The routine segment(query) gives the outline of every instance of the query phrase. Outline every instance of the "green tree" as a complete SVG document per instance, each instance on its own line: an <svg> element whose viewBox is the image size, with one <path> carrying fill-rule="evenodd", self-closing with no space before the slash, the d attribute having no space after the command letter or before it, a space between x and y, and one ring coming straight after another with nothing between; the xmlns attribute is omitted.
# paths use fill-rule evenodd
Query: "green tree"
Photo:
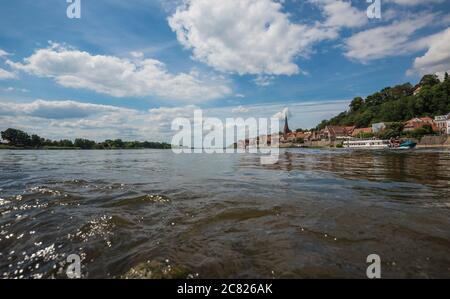
<svg viewBox="0 0 450 299"><path fill-rule="evenodd" d="M83 139L78 138L78 139L75 140L74 145L75 147L83 149L94 149L96 142L91 140Z"/></svg>
<svg viewBox="0 0 450 299"><path fill-rule="evenodd" d="M423 87L424 86L429 86L431 87L440 83L440 81L437 75L433 74L429 74L424 76L423 76L419 84Z"/></svg>
<svg viewBox="0 0 450 299"><path fill-rule="evenodd" d="M356 126L360 128L367 127L371 124L373 117L373 115L372 110L368 109L355 117L355 123L354 121L355 126Z"/></svg>
<svg viewBox="0 0 450 299"><path fill-rule="evenodd" d="M2 139L7 141L13 146L27 146L31 145L31 140L30 136L26 133L20 130L10 128L5 131L0 133L2 134L1 135Z"/></svg>
<svg viewBox="0 0 450 299"><path fill-rule="evenodd" d="M352 112L356 112L360 110L363 107L364 103L364 99L360 97L357 97L351 102L350 107L350 111Z"/></svg>
<svg viewBox="0 0 450 299"><path fill-rule="evenodd" d="M31 136L31 140L30 144L31 146L39 148L40 147L44 144L45 140L37 135L35 135L35 134Z"/></svg>
<svg viewBox="0 0 450 299"><path fill-rule="evenodd" d="M359 128L368 126L374 123L383 122L404 122L414 117L434 116L446 114L450 112L450 81L448 73L442 83L436 75L425 75L420 82L422 88L420 92L417 96L413 95L415 88L409 83L385 88L380 91L368 96L364 99L357 97L351 102L348 112L343 112L336 116L328 120L322 121L317 127L318 130L322 129L329 125L338 125L343 126L354 125Z"/></svg>
<svg viewBox="0 0 450 299"><path fill-rule="evenodd" d="M375 135L373 133L363 132L364 133L360 133L357 137L363 139L369 139L374 137Z"/></svg>
<svg viewBox="0 0 450 299"><path fill-rule="evenodd" d="M408 132L407 136L412 138L419 139L419 140L424 136L431 135L435 135L435 133L430 125L426 125L413 131L412 132Z"/></svg>
<svg viewBox="0 0 450 299"><path fill-rule="evenodd" d="M449 75L446 71L443 84L443 87L445 95L445 101L447 105L448 106L443 109L446 109L448 111L450 111L450 100L449 102L450 96L450 82Z"/></svg>
<svg viewBox="0 0 450 299"><path fill-rule="evenodd" d="M113 144L114 148L124 148L124 144L125 144L121 139L117 139L113 141Z"/></svg>
<svg viewBox="0 0 450 299"><path fill-rule="evenodd" d="M73 142L70 140L63 140L59 141L59 146L61 147L70 148L74 146Z"/></svg>

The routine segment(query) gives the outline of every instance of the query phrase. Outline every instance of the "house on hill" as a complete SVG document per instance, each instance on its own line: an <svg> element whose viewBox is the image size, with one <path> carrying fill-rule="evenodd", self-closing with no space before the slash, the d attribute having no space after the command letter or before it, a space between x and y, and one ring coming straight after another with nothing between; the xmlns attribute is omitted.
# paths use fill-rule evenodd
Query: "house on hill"
<svg viewBox="0 0 450 299"><path fill-rule="evenodd" d="M419 86L416 87L413 93L414 96L416 96L421 92L422 88L423 87L419 85Z"/></svg>
<svg viewBox="0 0 450 299"><path fill-rule="evenodd" d="M449 114L441 116L436 116L434 121L440 133L443 134L450 135L450 112Z"/></svg>
<svg viewBox="0 0 450 299"><path fill-rule="evenodd" d="M342 139L346 139L351 137L355 128L354 126L346 126L348 127L342 126L326 126L322 133L322 137L323 139L327 139L331 141Z"/></svg>
<svg viewBox="0 0 450 299"><path fill-rule="evenodd" d="M405 132L410 132L428 125L432 127L433 131L437 132L438 130L438 128L436 124L432 118L428 117L425 117L421 118L415 118L410 120L406 122L404 129Z"/></svg>
<svg viewBox="0 0 450 299"><path fill-rule="evenodd" d="M385 130L387 127L386 123L382 122L383 123L378 123L372 124L372 132L375 134L379 133Z"/></svg>

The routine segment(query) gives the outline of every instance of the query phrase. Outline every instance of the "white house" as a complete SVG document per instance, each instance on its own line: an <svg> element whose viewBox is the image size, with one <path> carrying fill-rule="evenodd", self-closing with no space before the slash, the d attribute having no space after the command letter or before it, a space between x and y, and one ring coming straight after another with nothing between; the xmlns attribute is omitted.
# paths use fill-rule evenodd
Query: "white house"
<svg viewBox="0 0 450 299"><path fill-rule="evenodd" d="M385 123L374 123L376 124L372 124L372 129L373 133L379 133L386 129L386 127L387 127Z"/></svg>
<svg viewBox="0 0 450 299"><path fill-rule="evenodd" d="M449 114L441 116L436 116L434 121L442 134L445 134L450 135L450 112Z"/></svg>

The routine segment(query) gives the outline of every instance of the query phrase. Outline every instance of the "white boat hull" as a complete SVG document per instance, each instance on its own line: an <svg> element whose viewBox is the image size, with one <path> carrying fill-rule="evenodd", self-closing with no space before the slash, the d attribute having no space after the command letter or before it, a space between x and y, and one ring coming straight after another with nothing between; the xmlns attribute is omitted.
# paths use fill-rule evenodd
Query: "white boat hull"
<svg viewBox="0 0 450 299"><path fill-rule="evenodd" d="M350 141L345 141L343 145L344 148L355 149L388 149L389 145L388 141L380 140L352 140Z"/></svg>

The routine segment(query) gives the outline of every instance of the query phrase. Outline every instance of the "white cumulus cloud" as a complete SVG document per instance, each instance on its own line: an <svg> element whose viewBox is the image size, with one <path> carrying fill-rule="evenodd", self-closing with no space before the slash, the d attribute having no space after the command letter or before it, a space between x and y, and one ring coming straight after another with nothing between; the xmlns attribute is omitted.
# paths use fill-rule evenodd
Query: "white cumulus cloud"
<svg viewBox="0 0 450 299"><path fill-rule="evenodd" d="M187 0L184 5L178 7L175 13L168 19L170 27L176 32L178 41L185 47L193 51L193 58L207 64L220 72L257 75L292 75L300 73L300 68L295 62L296 56L307 55L313 43L336 36L334 31L313 26L293 23L287 13L283 12L281 3L271 0Z"/></svg>
<svg viewBox="0 0 450 299"><path fill-rule="evenodd" d="M109 113L113 112L124 113L130 112L133 110L112 106L78 102L69 100L63 101L53 101L37 100L29 103L0 103L0 115L25 115L35 117L50 119L62 119L83 118L104 113Z"/></svg>
<svg viewBox="0 0 450 299"><path fill-rule="evenodd" d="M352 5L351 1L337 0L310 0L310 2L317 5L323 12L326 18L325 23L324 21L323 26L335 28L339 28L343 27L352 28L359 27L364 25L368 22L368 18L366 12L358 9Z"/></svg>
<svg viewBox="0 0 450 299"><path fill-rule="evenodd" d="M414 39L414 34L419 30L428 26L434 21L437 15L432 13L418 15L418 16L397 21L395 21L391 24L377 27L359 32L345 40L345 56L362 62L365 62L391 56L396 56L413 52L423 48L423 42Z"/></svg>
<svg viewBox="0 0 450 299"><path fill-rule="evenodd" d="M3 57L5 57L9 55L9 53L1 49L0 50L0 58Z"/></svg>
<svg viewBox="0 0 450 299"><path fill-rule="evenodd" d="M429 4L440 3L444 2L446 0L388 0L388 2L391 2L399 5L406 6L412 6Z"/></svg>
<svg viewBox="0 0 450 299"><path fill-rule="evenodd" d="M426 53L422 56L416 58L414 62L413 67L408 73L431 74L435 73L442 77L444 73L450 71L450 28L428 38L426 43L427 45L427 49Z"/></svg>
<svg viewBox="0 0 450 299"><path fill-rule="evenodd" d="M152 59L145 59L137 57L133 60L111 56L93 55L87 52L72 49L53 43L50 47L38 50L32 55L25 59L23 63L7 61L11 67L37 76L53 78L59 85L70 88L85 89L117 97L141 97L153 95L168 99L195 102L217 99L229 94L231 90L223 80L211 78L201 78L196 72L171 74L162 62Z"/></svg>
<svg viewBox="0 0 450 299"><path fill-rule="evenodd" d="M272 116L272 118L277 118L275 119L284 120L287 116L288 118L292 116L291 112L289 108L285 108L280 112L279 112Z"/></svg>
<svg viewBox="0 0 450 299"><path fill-rule="evenodd" d="M0 80L12 79L16 78L16 75L13 73L4 69L0 68Z"/></svg>

